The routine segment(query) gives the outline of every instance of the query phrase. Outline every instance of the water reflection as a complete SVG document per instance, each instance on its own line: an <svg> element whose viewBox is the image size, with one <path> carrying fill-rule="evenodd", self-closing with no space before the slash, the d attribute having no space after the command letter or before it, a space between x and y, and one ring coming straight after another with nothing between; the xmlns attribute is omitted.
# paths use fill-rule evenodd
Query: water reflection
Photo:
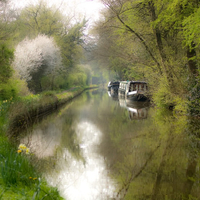
<svg viewBox="0 0 200 200"><path fill-rule="evenodd" d="M113 181L107 176L107 172L104 160L102 156L97 153L97 146L101 143L101 139L102 133L94 125L89 122L82 122L78 124L76 129L76 133L80 141L80 146L85 162L78 161L70 155L69 151L66 150L62 152L63 156L67 158L67 162L65 163L57 161L57 163L61 169L59 172L54 171L50 174L46 175L48 181L49 181L54 185L58 185L62 195L67 199L72 200L80 200L109 199L113 197L113 193L115 189ZM60 162L62 164L60 167Z"/></svg>
<svg viewBox="0 0 200 200"><path fill-rule="evenodd" d="M55 152L55 149L60 145L62 133L57 126L59 126L59 124L50 124L44 123L43 126L38 127L33 130L31 135L26 136L25 138L21 139L21 143L25 143L38 158L45 158L51 156L53 156Z"/></svg>
<svg viewBox="0 0 200 200"><path fill-rule="evenodd" d="M112 91L107 91L108 95L108 96L112 98L112 100L117 101L118 101L118 94L114 93L114 94L110 92Z"/></svg>
<svg viewBox="0 0 200 200"><path fill-rule="evenodd" d="M148 104L142 102L130 104L122 99L114 101L105 93L87 93L81 96L68 107L60 111L60 114L52 120L47 120L33 130L30 135L21 139L21 142L28 143L40 159L50 159L50 168L43 167L43 174L52 185L57 186L61 194L66 200L95 200L122 199L126 200L130 199L139 200L199 200L200 184L199 164L200 130L199 119L194 120L182 115L173 113L170 111L157 110L148 107ZM146 119L144 120L134 120L136 119Z"/></svg>
<svg viewBox="0 0 200 200"><path fill-rule="evenodd" d="M120 106L127 109L129 114L129 118L132 120L138 119L138 120L142 119L146 119L147 118L149 106L149 102L147 101L142 102L132 101L128 101L124 98L119 98L119 102Z"/></svg>
<svg viewBox="0 0 200 200"><path fill-rule="evenodd" d="M40 125L35 127L34 130L21 139L20 143L25 143L43 163L43 173L49 183L55 186L57 186L61 194L65 199L70 200L78 199L84 200L85 199L90 200L97 199L101 200L114 198L115 192L115 183L109 176L104 156L99 153L98 148L102 141L102 132L95 124L95 118L98 107L94 101L91 97L91 94L87 93L80 98L75 107L73 103L60 111L59 115L52 120L46 119ZM83 106L84 101L88 102ZM100 94L100 100L102 97Z"/></svg>

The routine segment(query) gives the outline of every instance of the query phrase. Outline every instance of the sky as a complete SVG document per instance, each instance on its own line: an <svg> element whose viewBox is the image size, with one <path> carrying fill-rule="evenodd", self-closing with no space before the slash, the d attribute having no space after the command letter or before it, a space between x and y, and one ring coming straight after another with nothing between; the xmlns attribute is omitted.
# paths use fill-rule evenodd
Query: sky
<svg viewBox="0 0 200 200"><path fill-rule="evenodd" d="M85 17L91 20L89 21L95 21L99 19L100 15L99 13L103 6L100 2L100 0L44 0L50 5L56 5L57 7L62 4L62 9L66 12L75 12L77 16L78 15L81 14L79 15L87 16ZM35 3L39 0L13 0L17 7L24 7L30 4Z"/></svg>

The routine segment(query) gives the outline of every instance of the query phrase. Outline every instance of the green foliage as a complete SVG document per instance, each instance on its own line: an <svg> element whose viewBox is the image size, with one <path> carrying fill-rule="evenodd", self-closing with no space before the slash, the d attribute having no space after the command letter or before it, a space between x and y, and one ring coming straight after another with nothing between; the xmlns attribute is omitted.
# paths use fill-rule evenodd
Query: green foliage
<svg viewBox="0 0 200 200"><path fill-rule="evenodd" d="M184 93L180 89L180 93L179 94L175 93L174 92L171 88L166 79L162 77L159 81L159 85L157 85L157 87L150 91L153 97L153 101L158 108L161 110L158 110L162 113L163 110L165 113L165 109L172 109L177 113L181 113L182 115L187 113L187 100ZM176 88L175 91L177 91Z"/></svg>
<svg viewBox="0 0 200 200"><path fill-rule="evenodd" d="M188 100L189 100L188 105L188 113L192 116L200 116L200 91L199 93L200 89L200 84L199 77L195 80L193 80L189 88Z"/></svg>
<svg viewBox="0 0 200 200"><path fill-rule="evenodd" d="M47 183L42 179L38 173L31 164L31 159L32 155L30 154L28 155L17 152L17 148L10 143L7 138L0 135L0 164L1 162L0 171L0 181L1 187L0 191L2 199L38 199L36 200L43 199L47 200L52 199L62 199L56 189L47 185Z"/></svg>
<svg viewBox="0 0 200 200"><path fill-rule="evenodd" d="M13 71L11 67L11 63L13 58L13 51L8 49L6 45L5 44L1 44L0 47L0 100L4 100L8 99L17 95L17 91L16 82L12 80L10 80Z"/></svg>
<svg viewBox="0 0 200 200"><path fill-rule="evenodd" d="M59 77L58 75L55 79L54 86L55 89L59 88L62 89L68 89L69 87L69 81L67 75L61 75Z"/></svg>
<svg viewBox="0 0 200 200"><path fill-rule="evenodd" d="M172 95L170 89L170 87L167 80L165 79L167 78L161 78L160 82L159 80L159 85L157 85L157 88L155 92L154 90L153 101L159 108L161 108L165 107L166 109L170 104L171 102L172 104L172 98L173 100Z"/></svg>
<svg viewBox="0 0 200 200"><path fill-rule="evenodd" d="M1 157L2 155L4 159L0 161L4 163L1 166L1 174L3 181L6 186L15 185L19 184L30 185L31 181L30 183L29 177L34 177L36 176L34 172L33 167L30 166L29 162L26 157L22 156L15 151L17 150L11 150L9 153L5 152L3 153L8 153L4 155L3 156L1 152Z"/></svg>
<svg viewBox="0 0 200 200"><path fill-rule="evenodd" d="M184 41L185 45L190 47L191 48L192 48L191 44L193 43L191 42L196 42L195 43L197 47L200 43L200 38L199 40L200 32L199 28L200 20L200 9L199 7L196 11L189 16L184 19L182 23L183 25L183 35L185 40Z"/></svg>
<svg viewBox="0 0 200 200"><path fill-rule="evenodd" d="M53 96L57 93L54 91L45 91L40 94L42 96Z"/></svg>
<svg viewBox="0 0 200 200"><path fill-rule="evenodd" d="M11 99L2 101L0 101L0 135L3 134L7 127L8 121L8 112L10 105L11 103L12 105L12 97Z"/></svg>
<svg viewBox="0 0 200 200"><path fill-rule="evenodd" d="M69 82L69 86L85 86L86 84L87 77L86 76L84 73L79 72L75 73L77 72L74 73L69 75L68 78Z"/></svg>
<svg viewBox="0 0 200 200"><path fill-rule="evenodd" d="M84 19L83 21L74 25L66 31L64 29L62 35L56 35L55 38L56 41L61 50L62 60L65 70L70 69L76 66L76 64L79 64L79 62L83 55L83 49L81 45L85 43L84 42L82 38L83 36L83 32L85 28L86 24L86 20Z"/></svg>
<svg viewBox="0 0 200 200"><path fill-rule="evenodd" d="M99 41L97 47L100 59L109 70L113 70L119 75L120 79L139 80L144 80L148 82L151 89L152 98L155 104L159 107L163 107L167 108L172 106L176 112L186 113L188 91L187 86L191 84L190 78L188 78L190 73L197 74L199 63L199 22L200 10L198 1L192 0L166 0L148 1L144 0L136 1L129 0L118 3L115 1L104 1L106 8L104 14L104 19L97 26L96 30L98 34ZM196 94L196 104L200 102Z"/></svg>
<svg viewBox="0 0 200 200"><path fill-rule="evenodd" d="M0 100L5 100L9 99L13 97L14 98L16 97L19 91L19 87L18 89L17 85L18 87L17 82L16 80L10 80L5 84L0 84Z"/></svg>
<svg viewBox="0 0 200 200"><path fill-rule="evenodd" d="M22 38L24 38L27 36L32 37L30 38L35 37L39 34L44 34L50 36L55 35L60 33L60 31L63 27L63 20L64 18L59 9L60 8L56 9L48 6L45 2L41 1L39 3L35 5L33 4L25 8L21 11L20 17L17 22L20 29L19 31Z"/></svg>
<svg viewBox="0 0 200 200"><path fill-rule="evenodd" d="M8 79L12 76L12 73L11 62L13 58L13 54L14 55L12 50L8 49L6 45L5 44L1 44L0 47L0 84L5 83L7 83Z"/></svg>
<svg viewBox="0 0 200 200"><path fill-rule="evenodd" d="M65 89L70 87L71 80L66 80L68 77L68 73L71 73L71 71L80 61L82 57L83 53L83 49L81 45L84 43L83 38L84 35L83 32L86 26L87 21L85 19L77 23L71 22L70 17L66 16L62 13L60 8L55 9L55 7L49 5L43 1L39 1L39 3L35 5L34 4L30 5L22 10L19 17L17 21L19 34L17 39L21 38L21 40L28 36L28 38L35 38L39 34L44 34L48 36L52 36L55 40L61 51L62 60L63 68L57 73L50 75L41 76L42 72L38 72L35 77L36 81L30 80L28 83L29 88L35 88L38 90L35 92L40 92L44 90L50 90ZM80 78L85 80L85 76ZM41 82L37 79L41 78ZM76 82L74 79L73 77L73 81Z"/></svg>

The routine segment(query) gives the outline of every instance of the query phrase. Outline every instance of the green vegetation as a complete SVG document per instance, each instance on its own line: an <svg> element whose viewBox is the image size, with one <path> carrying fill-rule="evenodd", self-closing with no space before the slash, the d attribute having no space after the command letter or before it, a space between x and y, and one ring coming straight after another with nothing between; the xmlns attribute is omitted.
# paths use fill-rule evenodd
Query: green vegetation
<svg viewBox="0 0 200 200"><path fill-rule="evenodd" d="M8 100L4 100L0 105L0 164L1 162L0 169L0 198L3 199L58 199L62 199L58 193L57 189L49 186L41 175L33 165L34 155L30 152L28 148L22 145L18 147L16 143L11 143L8 139L6 132L8 127L9 119L8 111L14 103L13 99Z"/></svg>
<svg viewBox="0 0 200 200"><path fill-rule="evenodd" d="M171 107L177 115L188 115L199 118L200 114L200 87L199 82L200 78L199 29L200 1L194 0L101 0L105 7L102 13L103 17L99 20L91 31L92 37L86 34L86 28L89 22L84 18L76 18L69 13L65 14L62 11L62 6L50 6L42 0L25 8L13 10L12 2L8 0L0 0L0 110L0 136L2 145L0 146L1 174L0 183L4 186L0 193L0 197L11 196L16 193L23 196L17 199L26 199L30 196L42 199L55 196L58 192L52 193L54 189L45 189L46 184L43 180L36 176L37 172L30 165L32 156L18 154L16 143L12 144L5 138L13 136L17 131L17 127L26 127L30 123L27 116L33 116L46 111L49 107L53 109L77 95L92 84L106 86L106 82L113 79L124 80L144 80L148 82L153 104L160 109L158 113L164 112ZM118 141L121 136L111 135L111 139ZM34 181L27 178L28 176L38 178Z"/></svg>
<svg viewBox="0 0 200 200"><path fill-rule="evenodd" d="M76 96L89 87L75 87L69 90L61 92L49 91L44 92L40 94L34 95L32 94L25 97L12 98L8 100L1 101L0 108L0 160L1 164L0 169L0 182L1 186L0 190L1 198L6 199L62 199L59 194L55 188L48 186L41 174L37 171L37 167L34 156L29 150L28 147L11 142L8 138L9 138L21 128L23 128L23 125L30 123L27 116L35 115L35 111L38 115L41 112L47 111L56 105L58 106L64 103ZM43 109L47 107L47 110ZM13 123L17 121L17 123ZM52 105L49 107L47 106Z"/></svg>
<svg viewBox="0 0 200 200"><path fill-rule="evenodd" d="M24 154L12 146L6 137L0 136L0 160L1 164L0 171L1 169L0 178L0 182L1 186L0 191L1 195L1 199L58 199L63 199L59 195L58 191L54 188L47 185L45 181L33 167L30 163L31 163L31 159L32 155L31 154Z"/></svg>
<svg viewBox="0 0 200 200"><path fill-rule="evenodd" d="M103 99L98 99L93 105L92 112L99 114L89 116L91 121L93 120L98 126L101 131L107 134L103 134L99 152L100 152L105 161L109 176L115 181L115 185L117 185L115 198L127 200L139 200L143 199L148 200L162 200L167 199L174 200L183 199L181 200L199 199L199 173L198 169L200 164L200 151L199 146L200 126L199 119L190 117L183 115L178 112L174 113L168 109L157 109L153 107L146 107L147 114L145 119L133 111L126 109L126 107L119 107L116 102L110 102L106 94ZM127 104L128 107L137 109L141 111L136 102L133 106Z"/></svg>
<svg viewBox="0 0 200 200"><path fill-rule="evenodd" d="M199 81L199 28L199 14L200 12L199 1L193 0L138 0L117 0L113 1L107 0L101 0L105 6L103 17L98 23L92 33L99 38L96 42L93 53L106 68L115 72L115 74L111 74L110 79L131 80L143 80L148 81L153 103L159 107L167 107L171 106L176 108L180 112L188 113L199 116L199 105L198 107L199 98L197 89ZM192 108L192 114L190 111Z"/></svg>

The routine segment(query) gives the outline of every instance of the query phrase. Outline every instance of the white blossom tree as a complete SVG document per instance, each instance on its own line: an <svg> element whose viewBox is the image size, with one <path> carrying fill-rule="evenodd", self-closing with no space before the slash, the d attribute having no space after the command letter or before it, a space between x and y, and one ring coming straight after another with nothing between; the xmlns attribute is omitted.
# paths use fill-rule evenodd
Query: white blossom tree
<svg viewBox="0 0 200 200"><path fill-rule="evenodd" d="M16 49L15 49L13 66L16 71L20 74L21 78L26 80L28 82L29 88L35 91L37 91L42 90L40 82L41 82L41 78L44 76L50 75L55 76L56 71L61 68L61 65L62 61L59 48L57 46L54 41L52 37L49 37L45 35L38 35L36 38L31 40L27 38L25 39L17 45ZM39 89L37 88L40 87Z"/></svg>

